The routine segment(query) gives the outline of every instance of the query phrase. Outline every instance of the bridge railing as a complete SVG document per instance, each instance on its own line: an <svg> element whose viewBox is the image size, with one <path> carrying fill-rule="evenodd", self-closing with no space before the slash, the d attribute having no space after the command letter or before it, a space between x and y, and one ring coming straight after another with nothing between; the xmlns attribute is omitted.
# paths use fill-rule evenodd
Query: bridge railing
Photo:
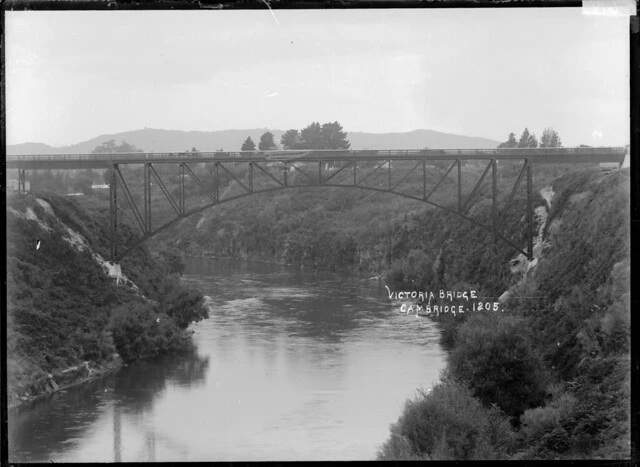
<svg viewBox="0 0 640 467"><path fill-rule="evenodd" d="M89 153L37 154L7 155L7 160L108 160L153 159L182 157L187 159L205 157L246 157L292 156L317 157L333 156L348 157L371 156L395 157L454 156L499 157L505 155L516 155L526 157L533 155L591 155L607 153L616 154L625 153L627 149L620 147L578 147L576 148L507 148L485 149L417 149L351 150L284 150L262 151L224 151L202 152L144 152L122 153Z"/></svg>
<svg viewBox="0 0 640 467"><path fill-rule="evenodd" d="M23 163L34 165L40 162L53 163L71 163L76 162L85 164L93 162L104 164L115 163L170 162L209 162L234 160L243 161L273 161L280 162L310 160L342 160L429 159L440 160L469 159L527 159L533 162L547 163L622 162L627 152L627 148L617 147L578 148L516 148L482 149L399 149L377 150L287 150L265 151L226 151L204 152L171 152L95 154L81 154L11 155L6 158L8 168L19 166Z"/></svg>

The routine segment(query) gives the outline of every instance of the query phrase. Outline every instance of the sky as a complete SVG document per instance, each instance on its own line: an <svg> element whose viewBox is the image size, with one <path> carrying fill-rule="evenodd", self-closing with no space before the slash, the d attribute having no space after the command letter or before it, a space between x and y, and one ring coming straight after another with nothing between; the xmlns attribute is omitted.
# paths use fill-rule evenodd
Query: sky
<svg viewBox="0 0 640 467"><path fill-rule="evenodd" d="M285 130L302 128L312 122L340 122L345 130L381 133L427 129L505 141L510 131L519 135L526 126L540 137L544 128L554 127L565 145L626 145L629 140L629 17L585 15L581 8L522 8L448 9L181 11L36 11L5 12L7 143L40 142L56 146L77 143L104 134L150 128L205 131L262 128Z"/></svg>

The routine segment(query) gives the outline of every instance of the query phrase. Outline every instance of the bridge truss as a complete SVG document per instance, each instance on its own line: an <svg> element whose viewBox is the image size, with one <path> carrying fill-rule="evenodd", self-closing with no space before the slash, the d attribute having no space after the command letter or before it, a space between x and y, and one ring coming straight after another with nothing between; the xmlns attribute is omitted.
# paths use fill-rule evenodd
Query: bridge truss
<svg viewBox="0 0 640 467"><path fill-rule="evenodd" d="M111 239L110 260L117 263L135 248L161 231L188 217L220 204L253 195L291 188L328 187L355 188L396 195L422 202L454 214L491 233L532 260L534 231L532 170L535 163L622 162L626 151L622 148L555 148L547 149L445 150L315 151L293 151L190 153L146 153L33 156L9 156L6 168L18 168L18 183L24 191L27 169L45 169L104 168L109 170L110 235ZM526 201L523 214L526 220L526 238L524 247L510 239L504 222L506 215L513 206L516 193L524 186ZM119 214L124 206L131 213L142 234L140 240L122 248L119 243ZM486 188L486 179L490 184L491 215L481 220L470 216L472 206ZM510 166L515 180L512 186L499 190L500 172L506 166ZM158 198L168 204L170 213L159 216ZM439 188L448 185L447 195L436 200ZM137 170L134 182L129 180L132 170ZM189 206L189 200L196 199L198 204ZM469 178L477 179L469 185Z"/></svg>

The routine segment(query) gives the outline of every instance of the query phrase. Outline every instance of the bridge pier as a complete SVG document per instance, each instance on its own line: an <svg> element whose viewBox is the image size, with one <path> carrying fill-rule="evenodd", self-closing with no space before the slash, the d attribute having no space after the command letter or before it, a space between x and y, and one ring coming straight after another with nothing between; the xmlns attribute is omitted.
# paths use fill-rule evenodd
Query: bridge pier
<svg viewBox="0 0 640 467"><path fill-rule="evenodd" d="M525 161L527 173L527 224L528 228L527 241L527 257L529 261L533 260L533 221L532 214L533 210L532 201L532 175L531 164L528 159Z"/></svg>
<svg viewBox="0 0 640 467"><path fill-rule="evenodd" d="M498 222L497 213L497 164L495 159L492 159L491 163L492 165L492 226L494 237L494 242L497 243Z"/></svg>
<svg viewBox="0 0 640 467"><path fill-rule="evenodd" d="M109 176L110 182L109 186L110 192L110 232L111 236L110 261L115 264L118 253L117 224L117 212L118 208L117 201L117 183L116 176L117 164L113 164L109 169Z"/></svg>
<svg viewBox="0 0 640 467"><path fill-rule="evenodd" d="M18 191L21 193L26 193L26 175L25 170L23 167L22 169L18 169Z"/></svg>

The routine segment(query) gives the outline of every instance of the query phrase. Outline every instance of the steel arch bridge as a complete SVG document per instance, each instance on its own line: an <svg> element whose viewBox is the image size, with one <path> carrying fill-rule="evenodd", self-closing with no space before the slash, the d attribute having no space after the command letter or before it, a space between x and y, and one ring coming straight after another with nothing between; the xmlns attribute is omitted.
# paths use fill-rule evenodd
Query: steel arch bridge
<svg viewBox="0 0 640 467"><path fill-rule="evenodd" d="M7 169L18 169L19 188L24 192L27 170L97 168L109 170L110 235L111 239L110 260L116 264L134 249L161 231L188 217L217 205L253 195L294 188L327 187L355 188L396 195L428 204L456 215L493 234L496 238L532 259L534 228L532 200L532 171L535 164L623 162L626 148L545 148L541 149L490 149L362 150L319 150L299 151L150 153L25 155L7 157ZM526 249L507 238L503 221L524 178L526 187ZM118 233L120 204L127 204L142 233L142 239L120 250ZM491 181L491 217L485 222L470 218L469 211L487 176ZM517 171L517 177L505 201L501 203L498 198L499 165L507 162ZM163 219L157 227L151 222L154 218L152 196L153 186L158 188L173 212L172 218ZM142 209L125 178L122 167L143 167ZM457 185L456 196L444 203L434 201L433 196L446 180ZM475 172L483 171L470 191L463 194L463 169L473 163ZM195 188L207 201L187 210L188 192ZM178 186L170 190L167 181L170 176L163 169L171 165L178 166ZM399 187L413 175L413 193L402 192ZM209 168L204 181L196 174L195 165ZM377 181L375 186L365 184L366 180ZM120 202L120 189L127 203ZM232 184L236 193L228 191Z"/></svg>

